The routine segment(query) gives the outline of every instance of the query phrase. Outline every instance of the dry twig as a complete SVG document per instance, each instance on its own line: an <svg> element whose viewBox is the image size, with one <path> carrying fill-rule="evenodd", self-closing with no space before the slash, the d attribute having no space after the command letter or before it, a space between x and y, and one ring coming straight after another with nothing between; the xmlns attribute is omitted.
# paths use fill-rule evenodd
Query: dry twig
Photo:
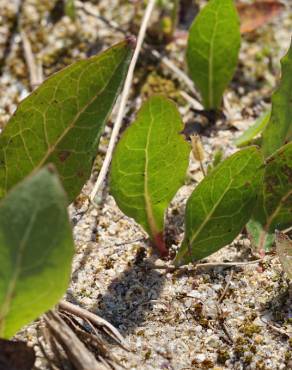
<svg viewBox="0 0 292 370"><path fill-rule="evenodd" d="M62 369L62 362L59 361L60 357L59 351L55 352L55 344L54 342L54 346L52 345L53 339L50 335L49 333L50 333L47 327L40 327L40 333L42 334L42 338L41 339L38 335L37 338L38 345L43 356L46 360L48 364L49 370L55 370ZM48 352L46 348L46 344L47 344L50 343L51 347L51 353ZM53 355L53 353L55 355L55 359Z"/></svg>
<svg viewBox="0 0 292 370"><path fill-rule="evenodd" d="M66 302L60 302L59 311L50 311L43 316L46 326L40 326L40 332L43 337L38 339L40 349L43 355L47 360L51 370L64 369L70 364L75 368L80 370L115 369L119 361L110 351L99 330L100 328L114 339L122 347L121 342L116 338L123 339L116 329L113 326L97 316L85 310ZM118 364L122 367L122 364Z"/></svg>
<svg viewBox="0 0 292 370"><path fill-rule="evenodd" d="M199 101L195 99L184 91L180 91L180 95L191 105L193 109L198 110L203 110L203 106L202 105Z"/></svg>
<svg viewBox="0 0 292 370"><path fill-rule="evenodd" d="M99 327L100 327L109 335L119 344L125 349L128 350L124 339L117 329L112 325L108 322L102 318L78 306L66 301L62 301L58 304L60 309L70 313L83 319L88 320L93 324Z"/></svg>
<svg viewBox="0 0 292 370"><path fill-rule="evenodd" d="M234 274L234 270L232 270L228 281L223 291L216 304L217 311L218 315L218 320L221 327L226 336L227 341L229 344L233 344L233 338L230 332L229 331L228 327L225 322L225 317L223 313L222 309L220 305L224 299L227 292L230 286Z"/></svg>
<svg viewBox="0 0 292 370"><path fill-rule="evenodd" d="M155 5L156 0L149 0L144 16L138 36L137 41L136 47L128 71L124 87L119 104L119 107L116 120L114 125L109 144L105 158L101 169L94 187L90 195L90 198L93 204L94 203L94 199L97 193L100 189L105 180L112 157L112 155L123 120L125 109L129 94L132 82L134 70L137 62L138 57L140 53L142 45L146 32L150 18Z"/></svg>
<svg viewBox="0 0 292 370"><path fill-rule="evenodd" d="M182 81L187 87L194 97L192 99L192 103L198 110L202 110L203 108L202 104L198 102L197 94L192 80L167 57L163 56L156 50L151 50L152 55L158 59L161 60L162 64L163 64L176 75L178 79Z"/></svg>
<svg viewBox="0 0 292 370"><path fill-rule="evenodd" d="M43 82L43 78L42 67L41 63L37 62L35 57L32 51L31 44L24 30L20 30L20 34L22 41L24 53L24 55L29 72L30 81L30 85L32 89L33 90Z"/></svg>
<svg viewBox="0 0 292 370"><path fill-rule="evenodd" d="M149 52L158 60L170 71L175 75L177 79L184 83L184 84L192 94L193 97L189 95L183 91L180 92L181 96L196 110L203 110L203 106L200 102L196 89L195 89L193 81L189 78L185 72L184 72L178 67L166 56L162 56L160 52L156 50L153 50L150 46L146 44L146 52L149 48ZM114 30L119 32L126 37L127 31L123 30L117 23L112 20L108 20L99 14L97 14L90 8L89 4L83 3L77 0L76 5L89 15L96 17L102 21Z"/></svg>
<svg viewBox="0 0 292 370"><path fill-rule="evenodd" d="M234 275L234 270L232 270L230 274L229 280L228 281L221 295L218 300L218 304L220 304L223 300L224 299L227 292L229 288Z"/></svg>
<svg viewBox="0 0 292 370"><path fill-rule="evenodd" d="M219 323L222 328L222 329L226 336L224 339L230 344L232 345L234 342L233 338L230 332L229 331L228 327L225 322L225 317L221 308L217 303L216 306L218 315L218 319Z"/></svg>
<svg viewBox="0 0 292 370"><path fill-rule="evenodd" d="M139 242L145 241L146 237L141 237L136 239L125 241L120 243L116 243L115 246L120 246L124 245L131 244Z"/></svg>
<svg viewBox="0 0 292 370"><path fill-rule="evenodd" d="M85 320L87 325L89 322L89 326L93 333L89 333L79 321L77 321L76 317L67 313L60 312L60 314L64 319L65 321L70 327L85 344L93 349L99 361L103 360L107 363L114 363L118 361L115 356L109 352L108 347L98 332L88 320Z"/></svg>
<svg viewBox="0 0 292 370"><path fill-rule="evenodd" d="M264 323L271 329L277 333L288 338L290 338L290 336L287 332L282 329L277 327L269 322L265 320L261 317L260 316L260 320Z"/></svg>
<svg viewBox="0 0 292 370"><path fill-rule="evenodd" d="M256 259L258 260L243 262L219 262L199 263L195 264L190 266L190 265L175 266L173 265L155 265L153 264L147 265L147 268L152 269L174 271L178 270L183 271L195 271L199 268L210 267L221 267L219 266L226 267L241 266L245 266L262 262L262 259Z"/></svg>
<svg viewBox="0 0 292 370"><path fill-rule="evenodd" d="M68 358L77 369L82 370L105 370L109 368L99 363L97 362L93 354L89 351L81 340L77 337L73 331L59 315L55 312L49 311L44 317L44 319L53 336L63 348Z"/></svg>

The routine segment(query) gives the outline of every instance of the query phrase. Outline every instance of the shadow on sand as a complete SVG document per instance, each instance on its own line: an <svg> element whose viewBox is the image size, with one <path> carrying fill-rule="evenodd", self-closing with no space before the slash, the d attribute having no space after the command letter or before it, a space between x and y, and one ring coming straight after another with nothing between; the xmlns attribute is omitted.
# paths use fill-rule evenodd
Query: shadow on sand
<svg viewBox="0 0 292 370"><path fill-rule="evenodd" d="M109 286L105 294L101 294L96 305L95 313L112 323L116 327L118 328L122 335L126 335L132 332L137 326L141 326L146 319L148 314L153 310L153 304L159 297L165 281L165 274L152 269L147 269L147 259L141 264L134 264L121 273Z"/></svg>

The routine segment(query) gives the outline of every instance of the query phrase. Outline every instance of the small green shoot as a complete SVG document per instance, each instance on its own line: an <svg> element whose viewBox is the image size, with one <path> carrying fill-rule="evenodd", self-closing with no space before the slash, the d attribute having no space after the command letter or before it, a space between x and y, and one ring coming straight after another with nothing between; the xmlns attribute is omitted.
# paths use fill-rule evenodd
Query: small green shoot
<svg viewBox="0 0 292 370"><path fill-rule="evenodd" d="M271 110L268 110L260 116L254 123L251 127L250 127L238 138L234 141L234 144L239 148L250 145L255 137L261 133L265 128L269 121L271 116Z"/></svg>

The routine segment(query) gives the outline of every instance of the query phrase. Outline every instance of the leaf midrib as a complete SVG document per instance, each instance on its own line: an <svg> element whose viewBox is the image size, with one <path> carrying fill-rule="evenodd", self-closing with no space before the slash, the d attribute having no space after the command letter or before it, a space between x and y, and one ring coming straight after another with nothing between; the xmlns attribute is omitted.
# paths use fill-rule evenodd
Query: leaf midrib
<svg viewBox="0 0 292 370"><path fill-rule="evenodd" d="M222 194L218 200L214 205L206 218L202 223L195 234L193 236L190 241L191 246L197 237L198 235L205 226L210 220L214 213L216 209L226 194L230 189L232 182L233 184L234 178L232 178L229 183L225 190Z"/></svg>
<svg viewBox="0 0 292 370"><path fill-rule="evenodd" d="M215 18L216 18L215 22L214 29L211 40L210 44L209 57L208 69L209 81L209 106L212 107L213 107L214 96L213 95L213 66L214 46L214 42L217 29L218 22L218 18L219 6L217 11L216 9Z"/></svg>
<svg viewBox="0 0 292 370"><path fill-rule="evenodd" d="M218 200L214 205L206 218L202 223L195 234L193 236L190 241L190 244L192 244L198 235L201 231L206 225L209 221L213 215L216 209L228 191L229 191L232 184L234 180L234 177L232 177L228 185ZM247 164L243 167L241 172L245 169L251 159L250 159L245 163ZM237 175L239 175L238 173Z"/></svg>
<svg viewBox="0 0 292 370"><path fill-rule="evenodd" d="M74 119L70 122L66 128L52 145L49 147L44 155L37 165L32 167L32 172L35 172L41 168L46 162L50 156L56 149L68 133L68 132L74 128L80 117L97 98L102 95L111 83L117 71L121 66L123 62L127 57L127 51L121 60L112 71L112 74L108 81L101 90L99 90L97 94L92 97L89 102L87 102L84 106L74 117ZM4 164L5 172L5 177L4 184L5 182L4 191L6 194L9 188L8 182L7 159L5 159L5 165ZM5 158L6 158L6 152L3 147L3 153ZM48 123L44 122L44 126Z"/></svg>
<svg viewBox="0 0 292 370"><path fill-rule="evenodd" d="M51 147L50 147L45 155L34 170L38 170L39 169L44 165L51 154L53 153L60 143L70 130L74 128L76 123L80 117L88 108L106 89L110 84L115 73L122 63L122 60L113 71L113 72L107 83L105 85L96 95L94 95L92 99L84 105L84 106L77 114L72 121L60 136Z"/></svg>
<svg viewBox="0 0 292 370"><path fill-rule="evenodd" d="M151 118L147 135L145 149L145 156L144 177L144 196L146 213L147 219L150 229L152 236L156 236L158 232L158 228L155 222L153 211L151 204L151 199L148 187L149 178L148 177L148 173L149 159L148 152L150 144L150 140L154 121L150 111Z"/></svg>

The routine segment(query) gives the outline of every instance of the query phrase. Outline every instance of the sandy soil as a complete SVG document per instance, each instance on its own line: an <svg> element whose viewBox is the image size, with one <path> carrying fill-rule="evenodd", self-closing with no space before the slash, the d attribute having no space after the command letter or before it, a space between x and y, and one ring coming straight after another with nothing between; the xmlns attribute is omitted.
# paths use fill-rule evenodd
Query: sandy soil
<svg viewBox="0 0 292 370"><path fill-rule="evenodd" d="M87 207L86 194L89 194L104 154L112 126L110 121L103 136L94 173L78 200L69 209L74 228L76 251L71 282L66 298L100 315L117 327L124 337L131 351L126 351L111 343L111 349L125 369L270 369L292 369L292 326L292 314L287 281L276 256L268 254L262 262L244 265L205 267L173 272L155 268L155 265L167 266L168 262L160 260L153 252L146 235L136 223L121 213L107 189L100 196L98 208L82 213ZM43 67L45 77L76 60L95 53L124 38L122 32L115 31L102 20L89 13L98 14L115 23L126 32L132 27L133 6L129 2L113 0L94 2L78 2L78 22L73 22L54 7L55 1L27 0L23 2L0 0L2 23L0 27L0 58L3 62L0 84L0 128L4 126L18 104L30 91L29 76L15 22L22 15L22 26L33 45L33 51ZM230 88L225 95L225 119L202 136L206 157L205 165L211 162L215 152L221 149L225 157L236 150L232 142L270 105L270 96L277 83L280 69L279 60L288 48L291 35L292 14L290 0L285 0L286 10L278 17L252 34L243 37L239 66ZM188 90L164 65L158 65L145 50L139 64L125 125L131 120L141 103L141 87L143 92L142 99L153 91L165 91L177 101L185 123L200 121L200 117L193 113L189 104L182 99L179 92ZM176 250L183 236L183 216L186 200L202 176L198 163L191 158L185 186L178 192L167 214L167 239L171 248ZM212 262L252 261L258 258L245 237L241 235L234 242L206 260ZM182 69L186 42L182 26L177 38L166 47L170 59ZM20 334L31 343L35 343L35 327L31 326ZM162 80L149 82L149 75L153 76L154 67ZM36 366L47 369L47 364L39 358Z"/></svg>

